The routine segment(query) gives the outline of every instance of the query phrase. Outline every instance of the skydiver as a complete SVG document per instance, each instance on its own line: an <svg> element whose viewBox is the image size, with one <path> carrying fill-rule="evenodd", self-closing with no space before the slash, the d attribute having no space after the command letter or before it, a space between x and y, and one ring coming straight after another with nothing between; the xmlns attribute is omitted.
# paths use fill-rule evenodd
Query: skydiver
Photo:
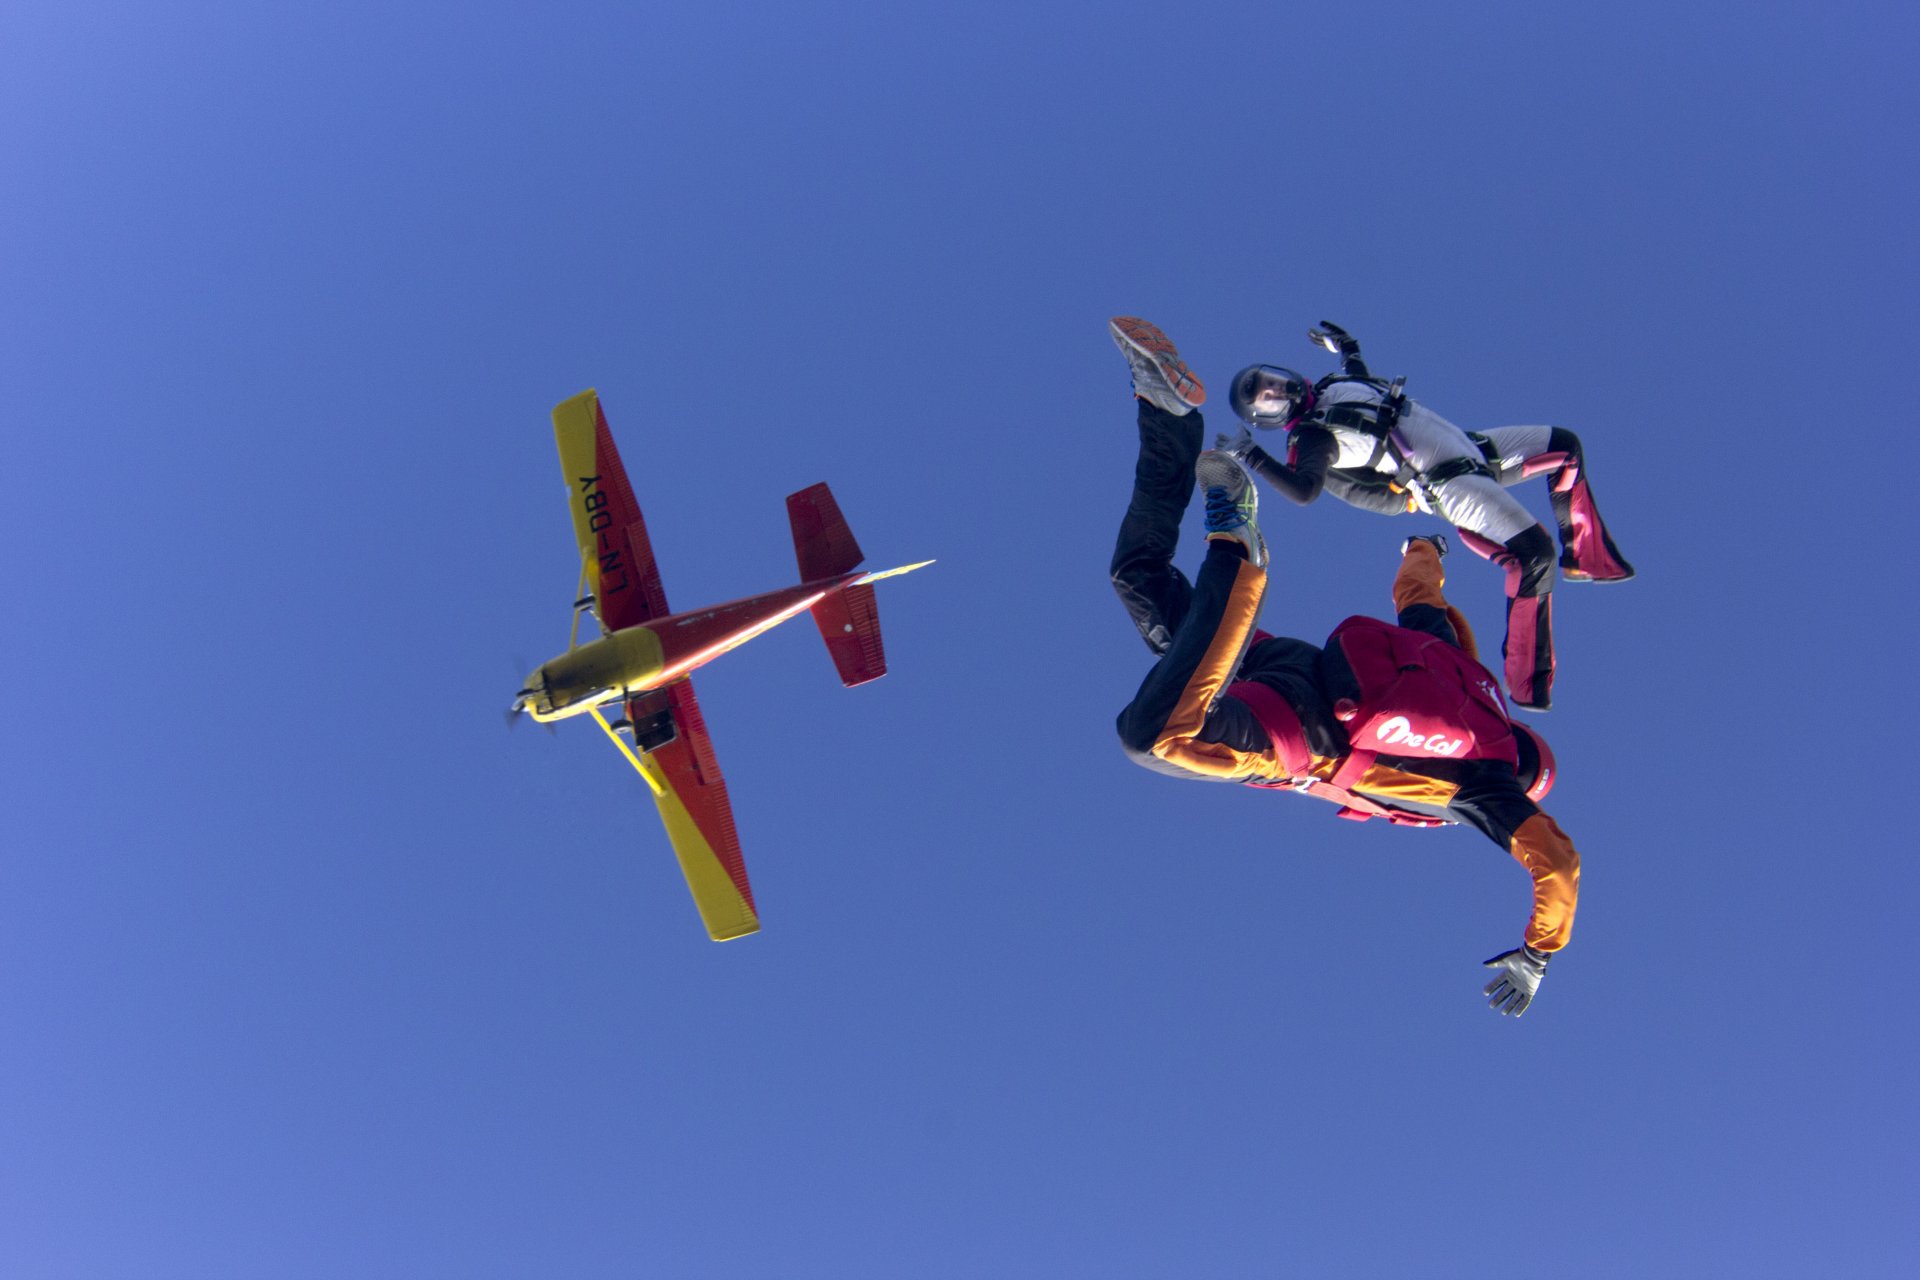
<svg viewBox="0 0 1920 1280"><path fill-rule="evenodd" d="M1342 359L1341 371L1313 383L1289 368L1258 363L1237 373L1229 396L1234 410L1247 426L1288 432L1287 462L1280 462L1259 446L1245 428L1217 442L1297 505L1312 503L1324 488L1352 505L1390 515L1425 510L1453 523L1467 547L1506 570L1507 629L1502 651L1509 693L1517 706L1538 711L1549 709L1555 664L1551 635L1551 593L1556 572L1549 531L1503 488L1542 474L1547 477L1561 545L1560 569L1569 581L1622 582L1636 572L1617 550L1599 514L1588 482L1580 439L1560 426L1513 426L1470 435L1370 373L1351 334L1324 320L1308 337Z"/></svg>
<svg viewBox="0 0 1920 1280"><path fill-rule="evenodd" d="M1533 877L1533 908L1520 946L1484 962L1496 974L1483 990L1495 1010L1518 1017L1532 1002L1551 956L1568 943L1577 900L1580 861L1571 840L1537 804L1554 782L1554 760L1539 735L1508 717L1493 676L1477 664L1471 628L1442 595L1444 538L1408 538L1393 588L1398 626L1368 618L1348 619L1323 647L1255 630L1255 619L1268 585L1267 550L1257 525L1254 484L1241 462L1226 450L1202 451L1204 389L1156 326L1124 317L1110 327L1133 372L1140 447L1130 499L1111 564L1112 583L1157 662L1116 722L1124 749L1135 763L1176 776L1298 791L1340 803L1341 816L1425 827L1467 822L1506 849ZM1199 578L1191 582L1172 563L1180 522L1196 485L1204 493L1207 548Z"/></svg>

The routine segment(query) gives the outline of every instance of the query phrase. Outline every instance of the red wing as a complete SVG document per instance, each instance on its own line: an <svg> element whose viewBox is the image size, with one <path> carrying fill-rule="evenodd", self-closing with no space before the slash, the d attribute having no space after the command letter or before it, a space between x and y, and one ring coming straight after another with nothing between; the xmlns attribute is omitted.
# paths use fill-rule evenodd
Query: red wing
<svg viewBox="0 0 1920 1280"><path fill-rule="evenodd" d="M553 420L577 538L603 626L609 630L624 629L670 612L642 515L595 391L588 390L554 407Z"/></svg>

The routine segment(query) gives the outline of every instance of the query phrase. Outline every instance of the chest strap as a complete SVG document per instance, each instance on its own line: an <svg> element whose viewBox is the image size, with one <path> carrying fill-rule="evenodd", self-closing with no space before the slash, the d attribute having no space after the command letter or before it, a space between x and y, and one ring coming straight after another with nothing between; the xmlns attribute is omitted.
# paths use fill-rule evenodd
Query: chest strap
<svg viewBox="0 0 1920 1280"><path fill-rule="evenodd" d="M1330 385L1341 382L1361 382L1381 398L1373 404L1342 403L1330 406L1311 415L1306 422L1331 428L1344 428L1374 439L1374 449L1363 469L1376 472L1384 459L1391 457L1397 472L1397 481L1404 487L1419 475L1411 466L1395 430L1405 407L1404 376L1387 385L1378 379L1335 376L1324 379L1315 386L1316 395Z"/></svg>

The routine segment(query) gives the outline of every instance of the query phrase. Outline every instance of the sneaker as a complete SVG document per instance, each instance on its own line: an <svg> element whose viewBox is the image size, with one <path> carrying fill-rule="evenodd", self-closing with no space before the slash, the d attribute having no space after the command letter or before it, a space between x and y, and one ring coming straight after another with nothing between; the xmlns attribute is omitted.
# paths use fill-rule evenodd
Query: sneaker
<svg viewBox="0 0 1920 1280"><path fill-rule="evenodd" d="M1400 550L1404 557L1413 543L1424 542L1433 546L1439 556L1443 558L1449 553L1449 545L1443 534L1415 535L1403 540Z"/></svg>
<svg viewBox="0 0 1920 1280"><path fill-rule="evenodd" d="M1229 453L1212 449L1200 454L1195 465L1196 485L1203 493L1205 504L1205 528L1209 538L1235 539L1245 547L1248 560L1257 567L1264 567L1267 559L1266 547L1257 525L1257 498L1251 477L1241 463Z"/></svg>
<svg viewBox="0 0 1920 1280"><path fill-rule="evenodd" d="M1110 321L1110 334L1128 360L1136 396L1171 414L1181 417L1205 402L1205 389L1180 357L1174 345L1155 325L1136 317L1116 317Z"/></svg>

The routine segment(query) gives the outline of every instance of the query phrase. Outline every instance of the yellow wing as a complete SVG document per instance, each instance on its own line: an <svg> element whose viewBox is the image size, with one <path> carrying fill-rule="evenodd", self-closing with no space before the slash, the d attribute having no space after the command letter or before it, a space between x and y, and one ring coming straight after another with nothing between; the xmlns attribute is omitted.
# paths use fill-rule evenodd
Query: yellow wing
<svg viewBox="0 0 1920 1280"><path fill-rule="evenodd" d="M689 682L683 681L671 687L676 737L669 744L638 754L608 724L597 708L591 712L603 730L649 785L681 869L711 939L725 941L758 932L759 923L734 824L730 802Z"/></svg>
<svg viewBox="0 0 1920 1280"><path fill-rule="evenodd" d="M563 473L567 479L571 514L587 578L596 598L599 619L608 630L620 630L670 613L644 521L595 392L590 389L556 405L552 415Z"/></svg>

